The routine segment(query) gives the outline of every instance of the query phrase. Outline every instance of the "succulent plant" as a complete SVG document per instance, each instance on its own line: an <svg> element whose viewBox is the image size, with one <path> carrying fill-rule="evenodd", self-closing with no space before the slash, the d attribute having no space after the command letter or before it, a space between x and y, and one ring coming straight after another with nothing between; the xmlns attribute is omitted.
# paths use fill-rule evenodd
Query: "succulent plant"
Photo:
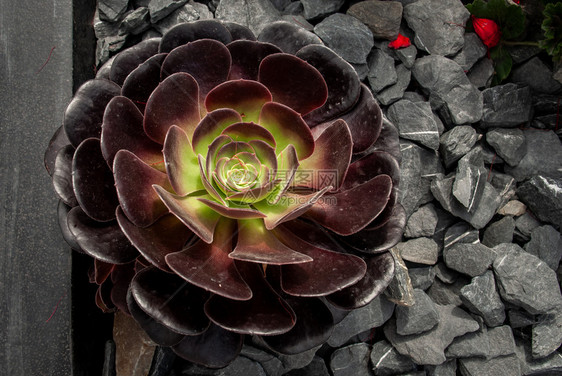
<svg viewBox="0 0 562 376"><path fill-rule="evenodd" d="M332 311L340 309L350 310L366 305L384 290L392 278L395 264L387 250L399 241L406 220L403 208L396 202L399 173L398 131L384 119L369 89L360 82L352 66L328 48L315 42L304 30L283 21L270 24L257 39L249 30L236 24L207 20L177 25L159 39L148 39L122 52L79 88L64 114L64 124L54 135L45 154L45 162L60 200L59 219L64 238L75 249L95 258L90 280L100 285L95 300L103 310L119 309L131 315L156 343L169 347L188 360L211 367L222 367L234 359L241 349L244 335L259 335L270 349L287 354L299 353L326 342L335 324Z"/></svg>

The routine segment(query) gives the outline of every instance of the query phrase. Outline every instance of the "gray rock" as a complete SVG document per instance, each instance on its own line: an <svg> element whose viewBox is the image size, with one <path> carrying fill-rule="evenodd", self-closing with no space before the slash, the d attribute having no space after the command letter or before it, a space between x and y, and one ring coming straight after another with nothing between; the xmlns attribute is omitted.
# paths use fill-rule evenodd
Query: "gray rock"
<svg viewBox="0 0 562 376"><path fill-rule="evenodd" d="M101 39L109 37L116 37L119 33L119 22L111 22L105 21L100 19L98 10L94 15L93 25L94 29L94 33L97 39Z"/></svg>
<svg viewBox="0 0 562 376"><path fill-rule="evenodd" d="M465 72L470 70L475 63L480 59L485 56L487 52L487 48L482 42L478 35L474 33L466 33L464 36L464 43L463 47L452 59L459 64L463 68Z"/></svg>
<svg viewBox="0 0 562 376"><path fill-rule="evenodd" d="M480 330L455 338L451 344L446 348L445 355L449 358L457 358L480 357L486 357L490 351L490 342L488 338L487 328L484 324L480 329Z"/></svg>
<svg viewBox="0 0 562 376"><path fill-rule="evenodd" d="M125 44L127 39L127 35L119 35L115 36L112 36L97 40L96 51L96 66L99 66L108 61L110 56L121 50Z"/></svg>
<svg viewBox="0 0 562 376"><path fill-rule="evenodd" d="M532 230L541 225L539 221L537 221L528 211L526 213L517 218L515 222L516 228L517 233L523 236L527 241L530 240L530 236L532 232Z"/></svg>
<svg viewBox="0 0 562 376"><path fill-rule="evenodd" d="M303 47L310 44L322 44L322 42L318 36L302 27L293 23L282 20L274 22L258 36L258 40L261 42L271 43L279 47L284 52L294 54Z"/></svg>
<svg viewBox="0 0 562 376"><path fill-rule="evenodd" d="M344 4L345 0L301 0L304 10L303 16L308 20L316 19L333 13L339 10L343 4Z"/></svg>
<svg viewBox="0 0 562 376"><path fill-rule="evenodd" d="M560 229L562 225L562 202L561 198L562 188L562 179L553 179L538 175L520 185L517 192L522 202L526 204L539 220L551 223L554 227Z"/></svg>
<svg viewBox="0 0 562 376"><path fill-rule="evenodd" d="M438 254L438 247L436 242L430 238L422 237L423 238L418 238L399 243L396 246L399 250L401 257L405 260L421 264L432 265L437 264Z"/></svg>
<svg viewBox="0 0 562 376"><path fill-rule="evenodd" d="M513 241L513 237L515 228L515 220L510 216L506 216L501 219L497 221L490 224L486 229L483 236L482 243L486 246L491 248L502 243L510 243Z"/></svg>
<svg viewBox="0 0 562 376"><path fill-rule="evenodd" d="M375 96L380 103L384 105L389 105L403 97L404 93L410 82L411 78L411 71L403 64L399 64L401 65L396 66L397 82L393 85L376 94Z"/></svg>
<svg viewBox="0 0 562 376"><path fill-rule="evenodd" d="M408 219L405 230L404 236L408 238L427 237L434 235L438 220L438 216L436 211L434 205L430 203L421 207L412 214Z"/></svg>
<svg viewBox="0 0 562 376"><path fill-rule="evenodd" d="M560 306L552 312L548 314L539 315L537 318L537 323L532 328L532 352L533 358L543 358L551 354L561 346L562 342L562 307Z"/></svg>
<svg viewBox="0 0 562 376"><path fill-rule="evenodd" d="M522 375L529 376L535 376L558 375L562 373L562 354L559 352L555 352L545 358L535 359L532 356L531 346L526 343L522 340L516 340L516 354L520 364Z"/></svg>
<svg viewBox="0 0 562 376"><path fill-rule="evenodd" d="M546 313L562 304L562 297L555 272L546 264L538 258L526 252L515 244L506 244L508 243L493 247L498 255L493 264L494 271L498 287L500 294L504 300L512 304L523 308L533 314Z"/></svg>
<svg viewBox="0 0 562 376"><path fill-rule="evenodd" d="M427 290L433 283L435 276L435 271L433 267L421 267L417 268L410 268L408 270L412 286L415 289Z"/></svg>
<svg viewBox="0 0 562 376"><path fill-rule="evenodd" d="M446 284L451 284L453 283L458 279L459 273L447 267L443 261L441 261L433 267L435 271L436 276L438 277L440 281L444 282Z"/></svg>
<svg viewBox="0 0 562 376"><path fill-rule="evenodd" d="M374 93L377 93L386 87L395 84L397 81L397 74L393 58L381 49L374 48L368 56L367 60L368 64L369 72L367 76L368 78L369 84Z"/></svg>
<svg viewBox="0 0 562 376"><path fill-rule="evenodd" d="M255 35L259 35L265 26L281 18L281 14L273 5L269 0L222 0L215 11L215 18L223 20L237 23L249 28Z"/></svg>
<svg viewBox="0 0 562 376"><path fill-rule="evenodd" d="M524 131L527 147L527 152L517 166L512 168L506 168L506 172L514 177L518 182L535 175L542 175L554 178L562 178L562 170L560 167L560 162L562 159L562 143L556 134L551 131L529 129Z"/></svg>
<svg viewBox="0 0 562 376"><path fill-rule="evenodd" d="M526 146L525 137L522 130L515 128L510 129L500 128L490 130L486 134L486 140L489 145L493 147L495 151L505 162L511 166L516 166L526 154Z"/></svg>
<svg viewBox="0 0 562 376"><path fill-rule="evenodd" d="M562 239L561 234L548 224L534 229L531 233L531 239L523 248L528 252L536 256L545 262L548 266L554 270L558 269L560 261L562 257Z"/></svg>
<svg viewBox="0 0 562 376"><path fill-rule="evenodd" d="M512 81L525 84L531 87L535 92L542 93L547 93L551 94L559 91L562 89L562 85L554 79L552 70L548 67L537 57L534 57L513 70L512 75Z"/></svg>
<svg viewBox="0 0 562 376"><path fill-rule="evenodd" d="M530 326L535 324L536 322L535 316L530 314L522 309L513 308L508 311L508 318L510 326L515 329Z"/></svg>
<svg viewBox="0 0 562 376"><path fill-rule="evenodd" d="M436 123L434 119L430 104L427 102L413 102L403 99L391 105L388 110L387 115L398 129L401 137L407 139L417 142L431 149L436 150L439 148L439 134Z"/></svg>
<svg viewBox="0 0 562 376"><path fill-rule="evenodd" d="M392 247L390 252L394 260L395 270L393 278L384 293L388 300L399 305L410 306L414 304L413 289L410 278L408 273L408 269L405 264L400 255L400 253L397 247Z"/></svg>
<svg viewBox="0 0 562 376"><path fill-rule="evenodd" d="M390 302L383 296L379 296L367 305L352 311L340 322L336 325L332 334L327 343L333 347L338 347L346 343L351 337L375 327L379 327L391 317L394 310L394 304Z"/></svg>
<svg viewBox="0 0 562 376"><path fill-rule="evenodd" d="M459 359L459 369L462 376L491 376L508 375L519 376L521 375L521 371L518 359L515 355L507 355L509 356L498 357L490 359L475 358L469 358Z"/></svg>
<svg viewBox="0 0 562 376"><path fill-rule="evenodd" d="M367 57L374 45L373 36L369 28L354 17L348 15L337 13L326 18L314 27L314 31L323 41L328 46L348 62L358 64L363 64L367 62Z"/></svg>
<svg viewBox="0 0 562 376"><path fill-rule="evenodd" d="M286 376L330 376L329 372L323 359L319 356L315 356L311 362L311 363L304 367L303 368L295 369L287 373Z"/></svg>
<svg viewBox="0 0 562 376"><path fill-rule="evenodd" d="M492 77L494 73L494 68L492 60L487 58L483 58L477 62L467 74L467 76L472 84L477 88L482 89L488 87L491 83Z"/></svg>
<svg viewBox="0 0 562 376"><path fill-rule="evenodd" d="M365 376L370 376L369 363L370 351L368 343L358 343L338 349L333 353L330 359L330 368L334 376L346 376L350 375Z"/></svg>
<svg viewBox="0 0 562 376"><path fill-rule="evenodd" d="M516 45L512 46L508 46L507 50L510 54L512 58L514 64L519 64L524 62L535 56L541 52L541 49L537 46Z"/></svg>
<svg viewBox="0 0 562 376"><path fill-rule="evenodd" d="M444 248L446 249L452 246L457 243L474 244L479 243L479 232L467 223L463 222L458 222L448 228L446 231L444 239Z"/></svg>
<svg viewBox="0 0 562 376"><path fill-rule="evenodd" d="M304 11L304 9L303 5L301 1L293 1L283 9L283 12L282 12L284 16L299 16L304 21L308 23L304 17L302 15Z"/></svg>
<svg viewBox="0 0 562 376"><path fill-rule="evenodd" d="M220 369L213 369L197 365L189 362L181 371L181 376L269 376L260 365L259 363L243 356L239 356L234 359L234 361L227 366Z"/></svg>
<svg viewBox="0 0 562 376"><path fill-rule="evenodd" d="M493 327L500 325L505 321L505 308L496 289L495 279L492 271L489 270L481 275L473 278L470 284L463 287L460 291L460 297L465 306L472 312L482 317L487 325Z"/></svg>
<svg viewBox="0 0 562 376"><path fill-rule="evenodd" d="M120 20L127 10L128 4L128 0L99 0L98 2L99 18L104 21L115 22Z"/></svg>
<svg viewBox="0 0 562 376"><path fill-rule="evenodd" d="M363 64L356 64L350 63L350 65L352 65L356 72L358 76L360 81L362 81L366 79L369 73L369 67L367 63Z"/></svg>
<svg viewBox="0 0 562 376"><path fill-rule="evenodd" d="M513 333L511 327L507 325L492 328L488 328L487 334L490 345L490 351L487 357L491 358L513 354L515 353L515 341Z"/></svg>
<svg viewBox="0 0 562 376"><path fill-rule="evenodd" d="M150 28L150 19L149 12L147 7L140 7L129 13L122 21L119 26L119 34L129 34L137 35L142 33Z"/></svg>
<svg viewBox="0 0 562 376"><path fill-rule="evenodd" d="M475 212L469 213L463 205L458 202L452 193L455 174L447 176L439 176L434 179L431 184L431 191L434 196L439 202L445 210L458 217L468 222L477 229L483 228L490 220L496 212L501 203L501 197L491 184L486 182L480 200L473 205Z"/></svg>
<svg viewBox="0 0 562 376"><path fill-rule="evenodd" d="M484 103L482 120L480 124L483 127L498 127L509 128L528 123L532 117L532 105L531 90L526 86L520 86L512 83L503 84L482 91Z"/></svg>
<svg viewBox="0 0 562 376"><path fill-rule="evenodd" d="M249 345L244 345L241 350L240 355L259 363L268 376L279 376L283 374L285 370L281 361L274 355L270 353Z"/></svg>
<svg viewBox="0 0 562 376"><path fill-rule="evenodd" d="M439 365L433 366L426 366L424 367L428 376L457 376L457 363L456 359L453 359Z"/></svg>
<svg viewBox="0 0 562 376"><path fill-rule="evenodd" d="M420 0L414 3L404 6L404 17L410 27L415 33L414 43L420 49L436 55L447 56L455 54L463 47L464 41L464 27L460 26L465 24L470 14L462 4L457 1L451 0Z"/></svg>
<svg viewBox="0 0 562 376"><path fill-rule="evenodd" d="M460 298L460 291L470 280L463 276L459 276L452 284L445 284L440 281L437 278L427 292L428 295L436 304L461 306L463 304Z"/></svg>
<svg viewBox="0 0 562 376"><path fill-rule="evenodd" d="M382 340L373 345L370 357L373 371L376 376L388 376L415 370L416 366L409 357L399 354L388 341Z"/></svg>
<svg viewBox="0 0 562 376"><path fill-rule="evenodd" d="M202 18L200 12L195 8L193 4L188 3L182 6L175 10L169 15L155 24L153 25L159 32L163 34L179 23L188 22L194 21Z"/></svg>
<svg viewBox="0 0 562 376"><path fill-rule="evenodd" d="M475 208L474 205L480 201L486 182L486 171L484 167L483 158L480 148L475 148L462 157L458 162L455 180L453 184L453 188L452 193L457 200L466 208L468 212L473 212Z"/></svg>
<svg viewBox="0 0 562 376"><path fill-rule="evenodd" d="M496 256L493 250L480 243L475 244L461 243L457 243L450 247L446 248L443 253L443 257L446 265L450 268L473 277L483 274L490 266L494 260Z"/></svg>
<svg viewBox="0 0 562 376"><path fill-rule="evenodd" d="M151 0L148 5L150 17L152 23L156 23L164 18L170 14L175 10L187 3L187 0Z"/></svg>
<svg viewBox="0 0 562 376"><path fill-rule="evenodd" d="M488 175L491 176L490 184L495 188L498 193L500 197L500 203L499 207L501 207L514 197L516 193L516 186L515 179L510 175L497 172L490 174L488 171Z"/></svg>
<svg viewBox="0 0 562 376"><path fill-rule="evenodd" d="M404 65L406 68L411 69L414 65L417 54L417 50L415 46L414 45L410 45L410 46L403 48L398 49L394 51L395 54Z"/></svg>
<svg viewBox="0 0 562 376"><path fill-rule="evenodd" d="M478 135L474 128L470 126L465 126L459 125L444 133L440 137L440 145L439 150L442 156L444 163L447 168L451 167L462 157L470 151L478 139Z"/></svg>
<svg viewBox="0 0 562 376"><path fill-rule="evenodd" d="M458 64L451 60L441 56L427 56L417 59L412 70L414 77L418 82L430 95L430 101L433 109L442 108L453 123L458 125L477 122L482 118L483 102L482 94L468 79L462 68ZM419 1L413 4L420 4L425 1Z"/></svg>
<svg viewBox="0 0 562 376"><path fill-rule="evenodd" d="M283 366L286 371L303 368L310 364L314 359L317 352L320 349L321 345L320 345L313 348L303 352L296 354L291 355L283 354L278 354L278 359L282 362ZM267 345L264 346L267 348Z"/></svg>
<svg viewBox="0 0 562 376"><path fill-rule="evenodd" d="M479 329L479 325L471 316L461 309L453 305L441 305L437 304L435 307L439 313L440 320L436 327L423 333L405 336L400 336L396 331L396 321L392 318L384 327L384 335L400 354L407 355L419 364L437 365L446 361L444 350L453 342L454 338Z"/></svg>
<svg viewBox="0 0 562 376"><path fill-rule="evenodd" d="M414 289L414 303L411 307L401 306L397 306L395 311L396 313L396 323L397 333L401 335L419 334L435 327L439 321L439 314L433 302L423 290L418 289Z"/></svg>
<svg viewBox="0 0 562 376"><path fill-rule="evenodd" d="M373 0L369 1L362 1L351 6L346 13L355 17L368 26L372 32L374 38L392 40L396 39L398 35L402 17L403 8L401 3L394 1L384 1Z"/></svg>

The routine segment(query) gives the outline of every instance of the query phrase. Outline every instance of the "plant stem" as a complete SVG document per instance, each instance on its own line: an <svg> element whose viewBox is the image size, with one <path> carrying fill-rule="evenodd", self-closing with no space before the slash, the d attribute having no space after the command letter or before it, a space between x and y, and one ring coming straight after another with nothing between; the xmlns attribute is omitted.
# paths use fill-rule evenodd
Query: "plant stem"
<svg viewBox="0 0 562 376"><path fill-rule="evenodd" d="M539 46L538 42L526 41L517 42L505 41L501 41L501 45L502 44L510 46L534 46L538 47Z"/></svg>

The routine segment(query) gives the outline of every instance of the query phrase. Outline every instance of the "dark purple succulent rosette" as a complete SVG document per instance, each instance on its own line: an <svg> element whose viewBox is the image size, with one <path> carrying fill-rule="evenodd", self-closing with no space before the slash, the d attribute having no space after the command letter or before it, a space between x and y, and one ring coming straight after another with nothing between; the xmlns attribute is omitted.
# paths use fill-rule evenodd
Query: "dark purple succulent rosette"
<svg viewBox="0 0 562 376"><path fill-rule="evenodd" d="M44 159L60 201L59 218L64 237L73 248L95 258L90 280L100 285L95 300L103 310L119 309L131 315L157 344L168 346L185 359L211 367L225 367L240 351L244 335L259 335L272 350L287 354L297 354L326 342L335 323L328 305L348 310L366 305L385 289L394 274L394 264L387 250L399 241L405 222L404 210L396 201L399 172L398 132L386 121L368 88L361 84L351 65L327 48L288 22L276 22L265 29L259 42L245 27L216 21L199 21L176 26L160 39L149 39L123 52L79 89L65 112L64 125L54 134Z"/></svg>

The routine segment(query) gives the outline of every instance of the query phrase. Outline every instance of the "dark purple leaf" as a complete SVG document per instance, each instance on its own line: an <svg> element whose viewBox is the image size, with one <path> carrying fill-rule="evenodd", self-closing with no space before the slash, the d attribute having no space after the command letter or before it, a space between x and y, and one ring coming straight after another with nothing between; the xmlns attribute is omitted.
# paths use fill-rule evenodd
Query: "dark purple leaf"
<svg viewBox="0 0 562 376"><path fill-rule="evenodd" d="M279 53L267 56L262 61L259 69L258 80L262 83L271 91L274 101L288 106L303 115L308 113L324 104L328 94L328 88L320 72L311 65L292 55L284 53Z"/></svg>
<svg viewBox="0 0 562 376"><path fill-rule="evenodd" d="M262 141L268 144L274 150L276 143L274 136L266 129L258 124L245 122L238 122L240 123L235 123L229 126L223 130L222 134L227 135L235 141L246 142L250 142L253 140L257 141L258 140ZM251 144L256 150L255 142Z"/></svg>
<svg viewBox="0 0 562 376"><path fill-rule="evenodd" d="M233 22L223 21L222 24L227 28L230 33L232 37L232 41L241 40L246 40L255 41L256 38L253 32L247 27Z"/></svg>
<svg viewBox="0 0 562 376"><path fill-rule="evenodd" d="M199 198L201 199L198 200L211 208L222 216L229 218L236 219L247 219L264 218L265 214L261 213L260 211L249 208L241 207L231 207L225 206L213 200Z"/></svg>
<svg viewBox="0 0 562 376"><path fill-rule="evenodd" d="M209 322L203 311L203 304L208 298L208 293L192 285L175 275L163 272L155 268L146 268L135 275L130 286L134 299L142 310L157 321L175 332L186 335L193 335L202 333L208 327Z"/></svg>
<svg viewBox="0 0 562 376"><path fill-rule="evenodd" d="M399 164L401 161L401 153L400 148L398 131L394 125L387 119L383 117L383 124L380 135L374 145L366 151L367 155L373 151L384 151L392 155L397 161Z"/></svg>
<svg viewBox="0 0 562 376"><path fill-rule="evenodd" d="M229 80L243 79L252 80L257 80L258 76L259 65L264 58L269 55L282 52L279 48L269 43L263 43L246 40L237 40L228 44L227 47L230 52L232 60L232 66L229 75Z"/></svg>
<svg viewBox="0 0 562 376"><path fill-rule="evenodd" d="M221 22L213 20L199 20L194 22L178 24L168 31L163 37L160 44L159 52L169 52L176 48L176 47L184 45L190 42L202 39L213 39L225 44L232 42L232 37L229 31Z"/></svg>
<svg viewBox="0 0 562 376"><path fill-rule="evenodd" d="M113 176L102 154L100 147L100 140L96 138L89 138L81 143L75 152L72 165L72 176L75 195L78 202L86 214L97 221L108 221L115 219L115 209L118 203Z"/></svg>
<svg viewBox="0 0 562 376"><path fill-rule="evenodd" d="M72 145L76 147L83 141L88 138L99 138L101 134L101 127L105 108L111 99L115 96L120 95L121 89L118 85L108 80L100 79L86 81L78 90L65 111L63 124L66 134Z"/></svg>
<svg viewBox="0 0 562 376"><path fill-rule="evenodd" d="M160 38L152 38L140 42L133 46L120 52L115 58L111 66L110 73L110 80L121 86L125 80L127 76L141 64L154 55L158 53L158 49L160 42Z"/></svg>
<svg viewBox="0 0 562 376"><path fill-rule="evenodd" d="M59 224L63 238L70 247L74 250L79 252L83 252L77 242L75 237L70 230L68 223L68 214L72 208L68 206L60 199L57 208L57 215Z"/></svg>
<svg viewBox="0 0 562 376"><path fill-rule="evenodd" d="M104 283L97 288L95 299L96 304L104 313L113 312L117 310L111 299L112 282L109 280Z"/></svg>
<svg viewBox="0 0 562 376"><path fill-rule="evenodd" d="M64 147L70 143L66 134L64 130L63 125L57 129L52 137L46 150L44 156L44 164L47 171L52 176L56 157L60 149Z"/></svg>
<svg viewBox="0 0 562 376"><path fill-rule="evenodd" d="M72 207L78 205L73 188L72 175L72 162L75 149L72 145L69 144L60 149L56 157L52 176L52 180L55 192L64 203Z"/></svg>
<svg viewBox="0 0 562 376"><path fill-rule="evenodd" d="M394 273L394 260L388 251L384 253L367 258L367 271L363 279L353 285L332 294L327 297L328 301L338 307L349 310L364 306L370 302L386 289L393 277Z"/></svg>
<svg viewBox="0 0 562 376"><path fill-rule="evenodd" d="M352 108L359 98L361 90L361 84L357 75L353 67L334 52L325 46L319 45L307 45L297 52L297 57L306 61L317 69L323 77L326 83L328 90L328 97L324 104L304 117L307 123L311 126L319 124L332 119L336 116L342 114Z"/></svg>
<svg viewBox="0 0 562 376"><path fill-rule="evenodd" d="M127 294L131 281L135 274L135 261L130 263L121 265L115 265L110 275L112 284L111 295L111 300L116 307L121 311L130 315L127 302Z"/></svg>
<svg viewBox="0 0 562 376"><path fill-rule="evenodd" d="M313 33L292 23L285 21L275 21L265 27L259 35L258 40L262 42L267 42L279 47L285 53L295 54L303 47L310 44L323 44L322 40Z"/></svg>
<svg viewBox="0 0 562 376"><path fill-rule="evenodd" d="M99 285L100 285L106 281L107 279L111 274L115 267L115 264L108 263L101 261L98 259L94 259L94 282Z"/></svg>
<svg viewBox="0 0 562 376"><path fill-rule="evenodd" d="M75 207L68 213L68 226L76 241L82 250L89 255L102 261L113 264L124 264L133 260L138 256L138 252L131 244L120 228L116 221L106 222L98 222L93 220L82 211L81 207Z"/></svg>
<svg viewBox="0 0 562 376"><path fill-rule="evenodd" d="M128 75L123 84L121 93L132 100L139 109L143 113L150 95L158 85L160 82L162 64L167 54L156 54L141 64Z"/></svg>
<svg viewBox="0 0 562 376"><path fill-rule="evenodd" d="M295 325L296 318L291 308L271 287L264 277L262 266L254 263L236 262L237 268L253 293L252 299L244 301L231 300L218 295L213 295L205 305L205 311L208 317L216 324L228 330L241 334L274 335L286 333Z"/></svg>
<svg viewBox="0 0 562 376"><path fill-rule="evenodd" d="M347 170L347 174L343 183L342 190L348 190L360 185L381 174L385 174L391 177L393 186L398 187L400 176L400 166L394 157L389 153L382 151L375 151L352 163Z"/></svg>

